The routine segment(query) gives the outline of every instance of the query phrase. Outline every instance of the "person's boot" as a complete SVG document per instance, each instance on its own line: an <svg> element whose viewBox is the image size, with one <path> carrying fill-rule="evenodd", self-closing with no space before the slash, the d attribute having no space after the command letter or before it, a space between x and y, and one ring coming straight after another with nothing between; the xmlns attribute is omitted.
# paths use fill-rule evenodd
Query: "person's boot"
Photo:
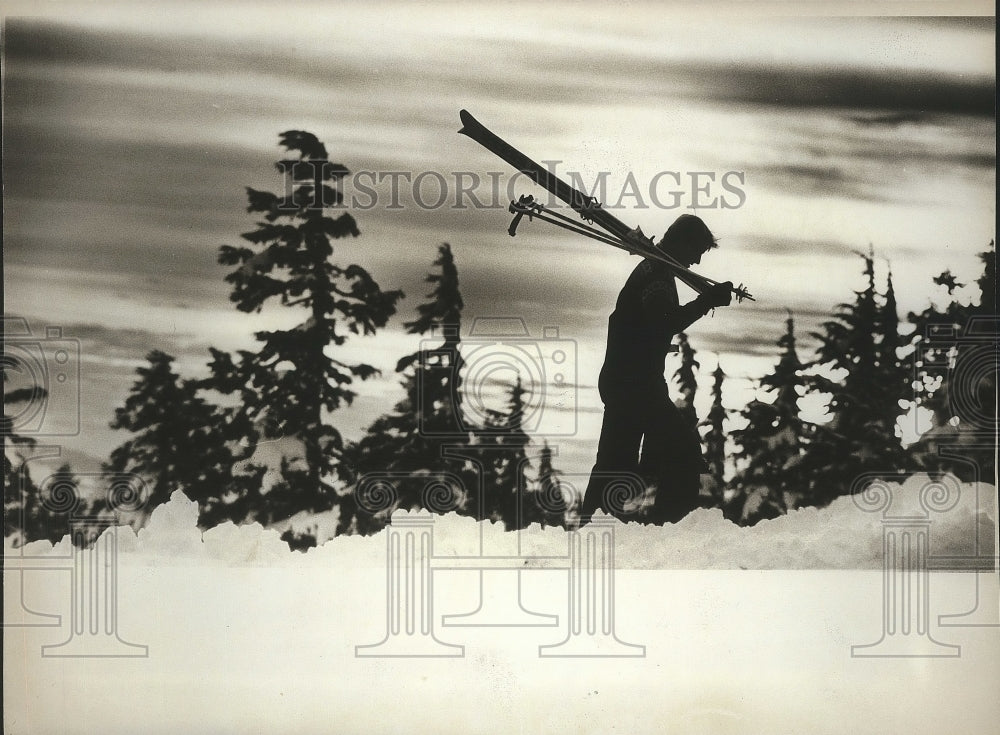
<svg viewBox="0 0 1000 735"><path fill-rule="evenodd" d="M646 516L652 520L648 521L659 525L678 522L699 506L700 476L691 472L685 472L674 477L669 481L661 479L658 484L651 512Z"/></svg>
<svg viewBox="0 0 1000 735"><path fill-rule="evenodd" d="M577 527L581 528L590 522L594 513L601 505L602 489L598 486L604 483L597 483L593 480L591 480L585 492L579 511L579 519Z"/></svg>

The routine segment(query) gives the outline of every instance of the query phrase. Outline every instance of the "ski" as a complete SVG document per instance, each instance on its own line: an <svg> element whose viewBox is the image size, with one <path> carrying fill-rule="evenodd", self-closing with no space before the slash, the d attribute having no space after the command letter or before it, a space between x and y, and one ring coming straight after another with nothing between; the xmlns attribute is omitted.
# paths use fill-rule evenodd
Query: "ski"
<svg viewBox="0 0 1000 735"><path fill-rule="evenodd" d="M623 240L634 237L634 231L599 205L596 199L585 195L525 155L485 127L467 111L463 109L459 115L463 126L458 132L471 138L541 186L579 213L583 218L594 222L616 237ZM653 244L650 238L642 236L649 245Z"/></svg>

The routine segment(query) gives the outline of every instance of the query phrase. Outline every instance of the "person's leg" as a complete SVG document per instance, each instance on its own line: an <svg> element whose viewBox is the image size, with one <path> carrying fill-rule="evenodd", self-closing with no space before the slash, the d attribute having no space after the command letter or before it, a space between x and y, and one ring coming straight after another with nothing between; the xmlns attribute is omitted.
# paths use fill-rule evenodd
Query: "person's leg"
<svg viewBox="0 0 1000 735"><path fill-rule="evenodd" d="M586 520L599 508L606 512L621 517L622 497L628 494L628 488L632 488L639 484L636 478L638 465L639 447L643 432L642 417L637 415L635 407L629 401L609 400L605 406L603 423L596 459L580 511L581 519Z"/></svg>
<svg viewBox="0 0 1000 735"><path fill-rule="evenodd" d="M707 468L702 457L700 439L696 426L687 421L671 400L664 385L662 390L657 392L654 415L643 441L643 453L640 464L644 472L655 478L657 488L653 506L647 515L648 521L658 524L677 521L699 506L700 476Z"/></svg>

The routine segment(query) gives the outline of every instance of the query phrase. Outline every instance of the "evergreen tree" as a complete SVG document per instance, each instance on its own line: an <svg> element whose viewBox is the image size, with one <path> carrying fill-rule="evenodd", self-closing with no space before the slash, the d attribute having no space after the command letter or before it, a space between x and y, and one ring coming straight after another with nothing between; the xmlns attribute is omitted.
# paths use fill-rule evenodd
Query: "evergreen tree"
<svg viewBox="0 0 1000 735"><path fill-rule="evenodd" d="M463 365L460 349L461 313L464 306L459 288L457 269L449 243L440 245L438 258L434 262L441 272L428 274L425 281L435 285L426 302L418 306L418 319L405 323L407 333L425 335L439 333L443 341L432 350L421 350L400 360L396 370L405 374L412 369L413 373L408 375L408 395L416 399L410 403L418 412L420 419L420 433L424 435L463 435L460 417L461 410L461 372Z"/></svg>
<svg viewBox="0 0 1000 735"><path fill-rule="evenodd" d="M71 532L70 522L73 516L87 514L88 504L81 494L79 478L75 474L69 464L64 462L57 468L55 472L44 480L39 491L40 502L34 503L30 511L28 523L32 533L32 539L40 538L55 543Z"/></svg>
<svg viewBox="0 0 1000 735"><path fill-rule="evenodd" d="M750 402L741 413L747 424L744 429L732 432L737 449L736 454L737 472L731 483L732 497L726 505L726 516L740 523L753 524L762 519L776 517L795 504L796 496L807 483L801 464L809 432L807 427L799 417L798 400L805 392L805 381L802 375L803 366L797 354L793 315L789 312L785 333L777 343L781 351L777 365L771 373L760 380L760 387L764 394L763 398Z"/></svg>
<svg viewBox="0 0 1000 735"><path fill-rule="evenodd" d="M218 430L216 409L199 397L196 381L182 380L172 367L174 357L159 350L153 350L147 356L148 366L137 367L138 378L123 406L116 409L110 428L131 432L134 436L113 450L103 469L106 474L134 473L143 478L150 493L143 503L142 515L143 519L157 506L168 501L174 491L180 489L192 500L199 502L205 515L212 516L213 497L228 483L233 457Z"/></svg>
<svg viewBox="0 0 1000 735"><path fill-rule="evenodd" d="M70 533L70 519L87 506L80 494L79 482L68 464L62 464L55 472L44 479L39 487L32 478L26 462L22 460L5 479L5 526L4 531L5 537L14 537L14 545L19 546L32 541L45 540L55 543Z"/></svg>
<svg viewBox="0 0 1000 735"><path fill-rule="evenodd" d="M316 534L318 529L314 526L311 531L297 532L290 528L288 529L280 536L281 540L286 542L292 551L299 551L304 552L311 548L315 548L318 544Z"/></svg>
<svg viewBox="0 0 1000 735"><path fill-rule="evenodd" d="M2 363L2 372L5 386L2 417L0 421L0 440L3 446L3 464L4 496L3 505L5 538L12 538L15 546L38 540L60 541L69 531L70 516L83 505L79 491L79 484L68 464L64 464L38 486L31 476L24 453L37 445L35 438L16 433L16 420L23 414L32 412L39 402L47 399L49 393L41 386L34 383L30 386L11 388L10 372L18 370L18 357L8 354L5 346ZM25 407L13 414L7 412L18 406Z"/></svg>
<svg viewBox="0 0 1000 735"><path fill-rule="evenodd" d="M36 502L38 490L31 480L23 455L15 454L16 464L10 457L5 449L4 456L4 501L3 505L5 538L14 537L14 545L19 546L29 541L38 540L29 536L27 518L29 517L31 504Z"/></svg>
<svg viewBox="0 0 1000 735"><path fill-rule="evenodd" d="M526 527L527 523L541 520L534 500L523 496L522 490L527 488L525 473L530 467L526 449L530 439L523 428L525 391L519 375L509 393L506 412L491 411L487 417L481 443L486 448L480 452L483 464L487 469L487 476L483 478L484 502L480 518L503 522L507 530L517 530ZM495 447L503 448L502 452Z"/></svg>
<svg viewBox="0 0 1000 735"><path fill-rule="evenodd" d="M728 412L722 404L722 387L725 375L719 361L713 374L712 403L704 424L708 427L708 431L703 440L705 447L705 460L709 467L710 483L708 502L711 507L722 507L724 499L725 482L724 478L726 453L725 448L726 437L723 424L727 417Z"/></svg>
<svg viewBox="0 0 1000 735"><path fill-rule="evenodd" d="M210 528L226 521L238 523L254 518L256 510L264 506L265 502L264 496L269 488L265 484L265 478L271 476L266 461L255 459L260 435L241 405L229 406L213 406L210 424L217 451L224 464L220 468L218 485L208 482L203 485L205 493L191 492L200 505L199 522L202 527ZM199 381L198 386L204 386L208 381Z"/></svg>
<svg viewBox="0 0 1000 735"><path fill-rule="evenodd" d="M418 318L404 324L408 333L424 335L451 326L450 332L454 332L449 340L446 333L446 344L454 344L461 324L461 315L464 305L459 286L458 272L449 243L443 243L439 247L437 259L432 263L441 270L437 273L429 273L424 280L435 287L427 296L429 300L417 307Z"/></svg>
<svg viewBox="0 0 1000 735"><path fill-rule="evenodd" d="M948 301L943 307L930 306L919 314L910 313L908 319L916 326L910 344L916 352L915 402L932 412L932 425L910 449L918 468L933 473L952 472L963 480L983 479L990 482L995 476L994 452L996 429L995 408L997 404L996 372L997 368L996 254L995 243L991 242L987 250L979 254L984 269L975 283L979 294L966 304L955 295L968 289L947 271L933 281L946 288Z"/></svg>
<svg viewBox="0 0 1000 735"><path fill-rule="evenodd" d="M895 347L897 343L895 304L890 285L886 301L881 304L876 290L873 255L864 256L866 287L856 293L854 304L840 304L833 320L824 323L822 332L812 334L821 342L813 366L828 374L813 374L810 379L812 387L830 395L829 410L834 415L829 424L816 426L806 462L812 473L805 501L812 505L825 505L838 496L850 492L855 480L863 474L893 475L905 465L905 457L896 430L896 423L903 410L900 402L905 384L901 380Z"/></svg>
<svg viewBox="0 0 1000 735"><path fill-rule="evenodd" d="M385 325L403 294L399 291L383 291L365 269L358 265L341 266L332 262L334 240L360 235L354 216L347 212L330 218L325 207L343 205L343 197L337 186L348 169L328 161L325 147L314 135L299 130L281 133L281 145L298 159L279 161L278 169L292 176L292 196L284 201L272 193L247 188L248 211L262 216L253 230L242 235L249 245L220 247L219 263L236 268L225 277L233 288L230 298L241 312L261 312L267 302L304 310L305 320L291 329L257 332L258 351L240 351L238 358L213 349L213 387L223 393L238 394L243 420L230 420L229 426L253 427L246 441L249 453L256 442L284 439L286 448L298 447L281 461L280 478L265 492L243 487L231 505L244 507L246 517L268 523L286 519L300 511L314 512L330 509L340 502L334 485L343 449L341 433L326 423L324 412L332 412L354 399L353 380L371 378L378 370L368 364L349 364L327 354L328 346L341 347L350 334L369 335Z"/></svg>
<svg viewBox="0 0 1000 735"><path fill-rule="evenodd" d="M553 467L553 451L546 440L539 454L539 466L536 487L527 503L535 507L526 515L529 524L536 521L543 526L559 526L566 527L568 514L574 510L573 504L568 501L564 493L564 488L558 476L563 473Z"/></svg>
<svg viewBox="0 0 1000 735"><path fill-rule="evenodd" d="M46 391L39 385L9 389L10 384L8 374L16 365L16 360L6 353L6 342L4 342L4 352L2 368L5 388L0 436L3 445L4 481L4 537L17 536L17 544L38 539L29 534L26 521L32 504L37 503L38 488L32 483L23 455L17 448L30 449L36 445L36 439L15 433L15 416L9 415L8 410L22 404L31 405L47 397Z"/></svg>
<svg viewBox="0 0 1000 735"><path fill-rule="evenodd" d="M686 333L682 332L678 336L678 350L680 358L680 364L675 374L675 379L678 385L679 392L678 399L676 403L682 414L692 425L696 425L698 420L694 403L697 387L696 373L701 364L697 361L695 351L689 342Z"/></svg>
<svg viewBox="0 0 1000 735"><path fill-rule="evenodd" d="M440 246L434 265L439 268L424 279L435 286L418 308L418 319L404 323L409 334L440 336L442 343L431 346L422 344L421 349L399 360L396 369L401 376L405 397L388 413L380 417L368 428L364 437L346 449L344 463L352 472L352 495L344 500L340 524L342 531L352 527L363 534L378 531L397 507L412 510L426 506L424 495L429 479L444 474L457 475L465 481L472 479L454 460L442 456L443 447L468 443L468 434L462 430L459 415L461 404L459 389L462 364L460 349L461 314L463 305L455 262L450 246L446 242ZM366 499L352 496L367 474L393 474L396 497L392 505L376 513ZM467 502L463 495L434 508L441 509ZM459 495L461 487L448 490Z"/></svg>
<svg viewBox="0 0 1000 735"><path fill-rule="evenodd" d="M995 242L991 241L987 250L978 255L983 264L983 272L976 281L980 294L978 305L974 307L976 316L994 317L998 314L997 305L996 252Z"/></svg>
<svg viewBox="0 0 1000 735"><path fill-rule="evenodd" d="M883 455L901 469L905 462L905 458L899 438L900 433L897 427L897 422L902 413L908 409L912 400L912 366L908 359L900 356L903 345L899 330L899 320L891 269L887 276L887 284L878 319L877 383L871 387L874 401L872 411L875 431L888 440ZM889 437L897 437L894 442Z"/></svg>

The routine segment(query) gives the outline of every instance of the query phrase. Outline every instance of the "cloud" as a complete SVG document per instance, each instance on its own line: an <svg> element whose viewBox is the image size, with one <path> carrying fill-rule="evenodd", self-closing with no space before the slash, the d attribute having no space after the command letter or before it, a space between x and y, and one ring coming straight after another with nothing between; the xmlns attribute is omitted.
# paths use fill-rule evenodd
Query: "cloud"
<svg viewBox="0 0 1000 735"><path fill-rule="evenodd" d="M68 323L63 326L63 335L80 341L82 354L86 357L90 356L102 359L117 358L134 360L137 354L144 355L155 348L176 356L185 352L184 340L193 336L188 333L168 334L124 327L115 327L92 323ZM36 324L42 320L35 319Z"/></svg>
<svg viewBox="0 0 1000 735"><path fill-rule="evenodd" d="M744 304L730 307L726 310L716 310L715 316L701 320L690 329L689 338L696 349L722 354L772 358L776 360L781 349L776 344L785 332L788 310L783 306L762 306L755 304ZM802 361L806 359L818 343L809 334L830 317L829 313L817 308L799 304L792 312L795 322L798 353Z"/></svg>
<svg viewBox="0 0 1000 735"><path fill-rule="evenodd" d="M172 209L199 210L199 222L209 224L228 220L225 214L243 201L243 188L238 181L257 181L268 174L252 153L220 141L209 146L202 143L148 139L107 138L76 127L54 130L20 121L17 111L11 111L5 131L6 169L14 195L26 198L56 197L64 200L93 201L150 209L144 215L157 224L170 223ZM268 178L276 185L281 186L281 176L276 172Z"/></svg>
<svg viewBox="0 0 1000 735"><path fill-rule="evenodd" d="M170 333L137 328L113 326L90 322L73 322L53 323L51 319L32 316L26 319L33 333L39 336L44 341L45 330L51 327L58 327L61 331L61 339L71 346L71 351L79 350L80 361L84 367L83 374L93 376L103 371L110 371L118 375L132 374L139 365L144 364L146 355L153 350L163 351L178 359L178 363L191 363L193 358L204 364L208 355L201 347L192 347L194 333L176 332Z"/></svg>
<svg viewBox="0 0 1000 735"><path fill-rule="evenodd" d="M967 78L930 72L887 69L824 69L761 67L728 67L704 66L687 69L688 73L709 76L711 81L707 94L717 101L798 110L802 109L880 111L900 113L946 113L991 118L995 116L995 81L987 76Z"/></svg>
<svg viewBox="0 0 1000 735"><path fill-rule="evenodd" d="M791 258L809 257L814 258L819 254L846 254L852 252L852 246L846 243L832 240L814 240L806 237L796 238L749 233L740 237L740 245L746 250L762 256L781 256Z"/></svg>
<svg viewBox="0 0 1000 735"><path fill-rule="evenodd" d="M245 78L266 76L279 87L280 82L312 85L318 94L328 89L339 101L354 96L354 105L336 111L351 118L366 109L364 100L376 88L399 90L393 105L379 107L379 120L388 125L432 125L439 120L437 104L453 99L455 89L460 86L468 99L518 99L521 104L544 103L554 99L577 104L652 98L675 104L679 98L720 104L788 109L852 110L857 113L876 113L884 119L942 113L994 118L995 81L989 74L963 75L871 65L861 68L845 64L835 67L742 60L724 61L702 58L651 58L647 50L630 52L628 48L588 48L587 73L581 73L579 48L519 39L480 39L475 46L480 57L475 64L448 64L433 56L423 59L385 51L376 58L359 58L350 49L331 45L324 56L307 55L278 42L250 47L229 40L147 36L17 20L7 26L7 56L27 62L89 65L148 72L165 72L177 76L235 74ZM527 134L552 132L553 119L539 119L537 132L526 128ZM982 34L981 24L968 29Z"/></svg>
<svg viewBox="0 0 1000 735"><path fill-rule="evenodd" d="M239 71L248 65L270 58L273 64L280 49L243 46L237 41L201 38L194 36L160 35L154 32L139 34L117 30L108 30L91 27L83 28L75 24L21 17L7 20L5 31L6 55L26 62L40 62L72 66L87 65L115 68L130 68L143 71L192 72L208 69Z"/></svg>
<svg viewBox="0 0 1000 735"><path fill-rule="evenodd" d="M887 189L879 182L873 182L870 178L854 174L841 166L804 163L789 163L785 164L756 164L746 175L757 185L761 185L780 190L792 189L805 196L834 196L849 199L865 199L878 202L888 200Z"/></svg>

